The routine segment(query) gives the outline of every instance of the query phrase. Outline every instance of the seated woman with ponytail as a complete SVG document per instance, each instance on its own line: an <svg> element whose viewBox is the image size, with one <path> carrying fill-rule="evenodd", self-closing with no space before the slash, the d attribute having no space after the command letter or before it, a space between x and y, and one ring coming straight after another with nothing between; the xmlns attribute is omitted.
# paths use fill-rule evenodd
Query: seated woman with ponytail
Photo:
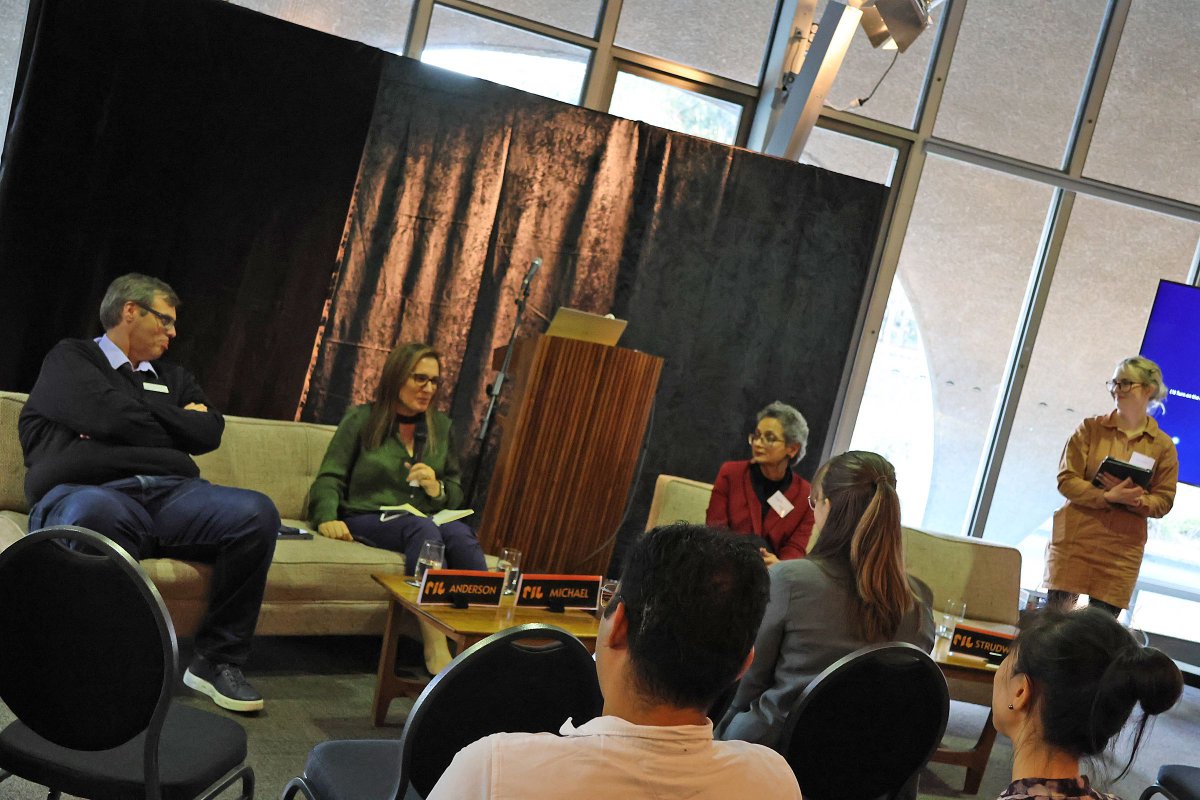
<svg viewBox="0 0 1200 800"><path fill-rule="evenodd" d="M1027 620L996 675L993 687L993 718L996 729L1013 740L1013 782L1000 796L1001 800L1040 800L1044 798L1089 798L1095 800L1116 800L1113 795L1097 792L1080 769L1080 759L1103 754L1119 735L1137 704L1142 710L1132 741L1129 759L1116 781L1128 772L1142 739L1149 717L1169 710L1182 695L1183 677L1171 659L1157 649L1141 646L1111 615L1093 607L1070 612L1047 609Z"/></svg>
<svg viewBox="0 0 1200 800"><path fill-rule="evenodd" d="M778 748L788 714L808 684L833 662L868 644L892 641L908 642L928 651L935 640L929 587L906 575L903 559L899 506L893 465L876 453L852 451L833 458L818 470L813 480L812 501L818 538L807 559L782 561L770 568L770 600L756 641L753 661L716 731L717 738L746 740Z"/></svg>

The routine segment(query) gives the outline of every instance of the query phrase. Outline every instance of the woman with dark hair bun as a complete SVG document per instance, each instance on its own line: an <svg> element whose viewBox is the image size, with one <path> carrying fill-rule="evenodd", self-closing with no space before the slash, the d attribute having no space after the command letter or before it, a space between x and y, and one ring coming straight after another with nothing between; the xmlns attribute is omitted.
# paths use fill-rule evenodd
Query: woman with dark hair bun
<svg viewBox="0 0 1200 800"><path fill-rule="evenodd" d="M929 651L934 641L930 589L905 573L895 470L887 460L872 452L852 451L835 457L818 469L813 481L812 500L818 537L807 559L781 561L769 569L771 595L755 644L755 656L715 734L722 739L739 739L778 748L788 714L808 684L829 665L869 643L904 641Z"/></svg>
<svg viewBox="0 0 1200 800"><path fill-rule="evenodd" d="M1088 777L1080 772L1080 759L1105 753L1128 721L1136 704L1142 706L1128 761L1117 780L1127 773L1140 745L1149 717L1168 711L1180 698L1183 687L1182 675L1172 660L1156 648L1142 647L1109 613L1092 607L1066 613L1052 608L1039 612L1026 622L995 677L992 702L994 726L1013 741L1013 782L1000 796L1000 800L1041 800L1045 798L1091 798L1099 800L1118 800L1091 787Z"/></svg>

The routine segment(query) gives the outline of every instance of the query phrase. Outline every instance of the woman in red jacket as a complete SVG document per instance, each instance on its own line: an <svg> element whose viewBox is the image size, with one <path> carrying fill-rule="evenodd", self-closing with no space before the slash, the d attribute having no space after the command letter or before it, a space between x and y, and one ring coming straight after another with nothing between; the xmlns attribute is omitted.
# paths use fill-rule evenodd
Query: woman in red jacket
<svg viewBox="0 0 1200 800"><path fill-rule="evenodd" d="M758 538L764 559L768 566L780 560L804 558L815 519L810 502L810 483L790 470L790 466L804 457L808 435L808 426L802 415L793 407L776 400L758 413L756 429L749 436L752 457L748 460L727 462L721 467L715 482L706 517L708 526L729 528L737 533Z"/></svg>

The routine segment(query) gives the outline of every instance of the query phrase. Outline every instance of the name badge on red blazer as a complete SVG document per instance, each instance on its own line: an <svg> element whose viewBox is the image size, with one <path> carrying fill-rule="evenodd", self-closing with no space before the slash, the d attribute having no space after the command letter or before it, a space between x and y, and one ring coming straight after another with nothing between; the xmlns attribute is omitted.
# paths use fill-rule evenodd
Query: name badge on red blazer
<svg viewBox="0 0 1200 800"><path fill-rule="evenodd" d="M777 513L780 518L786 517L795 507L782 492L776 491L772 496L767 499L768 505Z"/></svg>

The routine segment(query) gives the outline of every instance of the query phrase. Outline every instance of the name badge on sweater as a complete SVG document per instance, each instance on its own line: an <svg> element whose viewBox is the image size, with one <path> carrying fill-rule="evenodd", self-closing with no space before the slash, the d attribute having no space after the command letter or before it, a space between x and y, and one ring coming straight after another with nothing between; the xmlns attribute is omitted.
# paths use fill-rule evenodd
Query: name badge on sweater
<svg viewBox="0 0 1200 800"><path fill-rule="evenodd" d="M167 394L169 392L169 388L165 385L147 381L143 383L144 390Z"/></svg>
<svg viewBox="0 0 1200 800"><path fill-rule="evenodd" d="M782 518L786 517L794 508L793 505L781 491L776 491L767 501L771 508Z"/></svg>

